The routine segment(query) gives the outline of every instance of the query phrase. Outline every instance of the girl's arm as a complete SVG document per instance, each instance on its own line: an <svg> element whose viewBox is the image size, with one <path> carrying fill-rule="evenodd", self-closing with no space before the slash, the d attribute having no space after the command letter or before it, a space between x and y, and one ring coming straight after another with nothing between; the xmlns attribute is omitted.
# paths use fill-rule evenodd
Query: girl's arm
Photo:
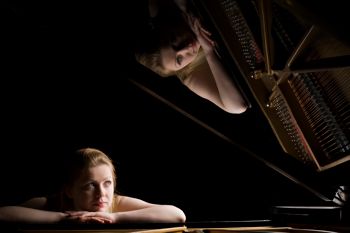
<svg viewBox="0 0 350 233"><path fill-rule="evenodd" d="M80 211L70 212L70 218L77 218L86 219L97 218L105 221L102 223L130 223L134 222L153 223L184 223L186 220L186 216L182 210L172 205L161 205L149 203L139 199L125 196L118 196L117 208L115 209L113 213L99 212L90 212Z"/></svg>
<svg viewBox="0 0 350 233"><path fill-rule="evenodd" d="M115 222L126 222L130 221L143 222L156 222L160 223L161 222L184 223L186 220L186 216L182 210L172 205L161 205L149 203L139 199L125 196L120 196L117 208L118 212L115 213Z"/></svg>
<svg viewBox="0 0 350 233"><path fill-rule="evenodd" d="M35 223L56 223L62 221L68 215L61 212L57 212L42 210L46 203L46 197L41 197L39 198L33 198L19 206L6 206L0 207L0 221L7 222Z"/></svg>
<svg viewBox="0 0 350 233"><path fill-rule="evenodd" d="M210 33L202 27L198 19L191 15L188 15L188 20L197 37L197 39L201 46L204 52L206 60L209 66L207 71L202 65L201 68L193 72L191 76L184 80L184 83L187 87L200 96L209 100L227 112L237 114L245 112L247 108L247 104L239 91L231 79L232 78L224 67L214 49L214 42L210 38Z"/></svg>

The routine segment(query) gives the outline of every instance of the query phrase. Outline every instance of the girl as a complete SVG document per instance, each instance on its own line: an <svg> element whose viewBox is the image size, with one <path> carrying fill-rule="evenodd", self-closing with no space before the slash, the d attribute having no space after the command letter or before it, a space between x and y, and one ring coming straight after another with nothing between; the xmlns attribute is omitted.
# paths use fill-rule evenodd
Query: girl
<svg viewBox="0 0 350 233"><path fill-rule="evenodd" d="M154 204L135 198L116 194L115 190L116 182L116 177L115 168L110 158L100 150L91 148L85 148L79 150L72 156L67 174L68 175L64 183L62 191L57 195L50 197L39 197L33 198L18 206L10 206L0 207L0 221L11 222L34 223L55 223L65 221L91 223L113 223L136 222L155 222L183 223L186 219L185 215L181 209L171 205L164 205Z"/></svg>
<svg viewBox="0 0 350 233"><path fill-rule="evenodd" d="M189 9L188 1L184 0L149 0L149 19L142 32L143 36L137 36L142 39L137 43L135 55L137 61L141 64L163 77L176 76L180 79L180 81L196 94L210 101L227 112L239 114L244 112L247 108L247 104L221 62L215 50L215 43L210 37L211 33L203 28L198 18Z"/></svg>

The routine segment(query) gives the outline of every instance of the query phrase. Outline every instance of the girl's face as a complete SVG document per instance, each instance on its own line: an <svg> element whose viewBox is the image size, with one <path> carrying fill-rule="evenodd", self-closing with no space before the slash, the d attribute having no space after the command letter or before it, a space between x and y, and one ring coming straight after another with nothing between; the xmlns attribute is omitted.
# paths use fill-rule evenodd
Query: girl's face
<svg viewBox="0 0 350 233"><path fill-rule="evenodd" d="M84 170L73 185L71 189L66 192L68 196L73 199L74 206L75 210L79 210L97 212L108 212L110 207L112 206L114 191L113 174L111 169L107 164L102 164L97 166L88 168Z"/></svg>
<svg viewBox="0 0 350 233"><path fill-rule="evenodd" d="M195 34L192 30L188 23L184 14L178 12L171 14L172 12L168 13L174 17L166 16L160 28L160 36L161 40L160 53L161 62L164 69L171 72L180 70L189 64L194 60L198 53L200 46Z"/></svg>
<svg viewBox="0 0 350 233"><path fill-rule="evenodd" d="M183 68L192 62L196 57L198 53L200 47L199 43L195 40L194 41L189 43L182 48L180 49L176 49L172 46L168 46L160 49L161 62L166 71L177 71Z"/></svg>

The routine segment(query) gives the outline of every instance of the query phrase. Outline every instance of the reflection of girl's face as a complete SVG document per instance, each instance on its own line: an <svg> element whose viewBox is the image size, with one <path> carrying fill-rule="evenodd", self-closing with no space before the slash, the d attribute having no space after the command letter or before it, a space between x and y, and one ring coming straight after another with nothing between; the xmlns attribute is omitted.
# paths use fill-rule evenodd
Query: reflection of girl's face
<svg viewBox="0 0 350 233"><path fill-rule="evenodd" d="M97 166L89 168L85 170L74 184L73 188L69 192L69 197L73 199L75 209L80 210L98 212L107 212L112 204L114 194L114 190L113 173L110 167L106 164L102 164Z"/></svg>
<svg viewBox="0 0 350 233"><path fill-rule="evenodd" d="M172 46L168 46L160 49L160 51L161 61L164 68L168 71L177 71L183 68L189 64L194 60L198 53L200 47L199 43L196 40L192 42L179 49L176 49Z"/></svg>
<svg viewBox="0 0 350 233"><path fill-rule="evenodd" d="M173 71L177 71L183 68L193 61L197 55L200 46L197 40L196 41L196 36L189 25L184 14L179 11L174 11L167 12L167 14L162 15L162 19L159 32L161 44L160 45L160 52L161 62L164 69L171 72Z"/></svg>

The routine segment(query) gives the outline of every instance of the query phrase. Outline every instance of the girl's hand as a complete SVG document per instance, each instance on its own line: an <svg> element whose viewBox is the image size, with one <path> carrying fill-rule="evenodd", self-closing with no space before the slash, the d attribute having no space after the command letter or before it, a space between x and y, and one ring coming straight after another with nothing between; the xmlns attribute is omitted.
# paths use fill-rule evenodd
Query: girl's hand
<svg viewBox="0 0 350 233"><path fill-rule="evenodd" d="M190 26L196 36L198 41L205 53L209 53L213 51L214 51L215 47L215 41L214 41L210 38L211 34L209 31L202 27L202 26L198 18L190 14L187 14L187 19Z"/></svg>
<svg viewBox="0 0 350 233"><path fill-rule="evenodd" d="M96 212L78 211L67 211L67 217L64 219L69 222L84 223L99 223L104 224L113 223L113 219L111 214L110 213L102 212Z"/></svg>

